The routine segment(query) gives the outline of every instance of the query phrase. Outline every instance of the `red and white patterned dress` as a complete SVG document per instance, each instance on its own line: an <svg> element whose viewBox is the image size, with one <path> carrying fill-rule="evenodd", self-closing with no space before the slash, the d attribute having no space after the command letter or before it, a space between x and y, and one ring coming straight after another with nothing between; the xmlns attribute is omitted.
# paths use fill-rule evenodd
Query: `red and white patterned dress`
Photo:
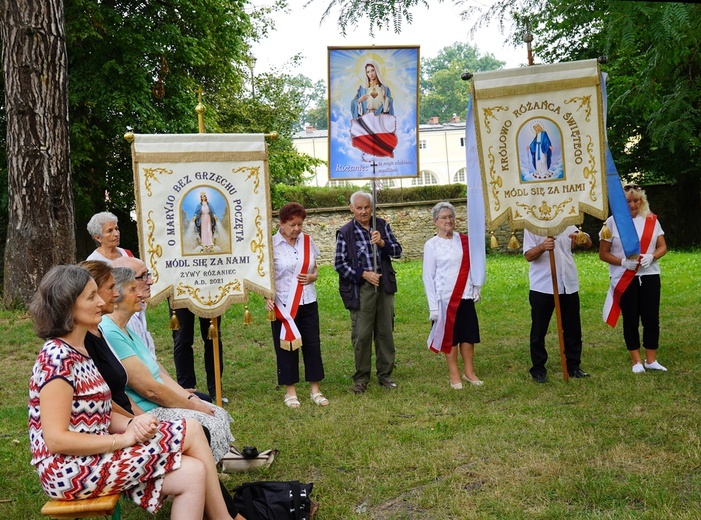
<svg viewBox="0 0 701 520"><path fill-rule="evenodd" d="M123 492L147 511L154 513L162 506L161 490L164 475L180 467L183 441L186 433L185 420L160 422L156 435L149 441L104 454L77 456L50 453L44 441L41 422L39 394L44 385L56 378L65 379L74 389L69 431L108 436L112 410L110 390L90 357L83 355L61 340L51 339L45 343L34 365L29 387L29 431L32 463L36 468L45 492L53 498L67 500L87 498Z"/></svg>

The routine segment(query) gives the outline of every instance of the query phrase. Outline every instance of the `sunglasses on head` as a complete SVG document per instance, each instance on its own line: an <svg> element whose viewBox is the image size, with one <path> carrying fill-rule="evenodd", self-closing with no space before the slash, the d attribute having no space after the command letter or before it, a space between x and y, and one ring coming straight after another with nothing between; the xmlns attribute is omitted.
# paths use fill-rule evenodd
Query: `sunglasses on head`
<svg viewBox="0 0 701 520"><path fill-rule="evenodd" d="M628 184L626 184L623 188L625 192L628 192L632 190L637 191L638 191L642 188L639 185L632 183Z"/></svg>

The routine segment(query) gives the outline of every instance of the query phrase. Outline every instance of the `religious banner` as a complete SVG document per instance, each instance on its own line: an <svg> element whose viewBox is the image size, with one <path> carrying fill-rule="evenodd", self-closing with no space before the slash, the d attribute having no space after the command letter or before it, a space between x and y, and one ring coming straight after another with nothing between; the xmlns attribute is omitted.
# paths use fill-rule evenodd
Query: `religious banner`
<svg viewBox="0 0 701 520"><path fill-rule="evenodd" d="M329 83L329 176L330 180L387 179L418 176L419 171L418 146L419 47L364 47L358 48L328 47Z"/></svg>
<svg viewBox="0 0 701 520"><path fill-rule="evenodd" d="M475 74L472 82L471 111L473 119L467 123L474 126L476 164L470 164L468 149L468 169L481 171L487 226L492 229L509 220L513 229L526 229L543 236L555 236L570 225L582 223L584 212L605 220L608 210L606 184L606 140L600 71L596 60L527 67Z"/></svg>
<svg viewBox="0 0 701 520"><path fill-rule="evenodd" d="M140 254L153 276L151 304L155 304L168 297L173 308L188 308L198 316L210 318L223 314L231 304L247 301L249 289L267 298L274 298L274 283L270 195L268 177L267 148L263 134L180 134L176 135L135 135L132 145Z"/></svg>

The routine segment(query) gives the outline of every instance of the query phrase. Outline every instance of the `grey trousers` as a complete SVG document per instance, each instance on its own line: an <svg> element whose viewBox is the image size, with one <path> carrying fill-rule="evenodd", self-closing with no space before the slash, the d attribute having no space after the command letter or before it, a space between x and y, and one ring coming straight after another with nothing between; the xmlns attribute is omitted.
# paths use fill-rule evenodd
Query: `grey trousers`
<svg viewBox="0 0 701 520"><path fill-rule="evenodd" d="M377 288L368 283L363 283L360 287L360 310L351 311L351 337L354 351L356 371L353 376L354 383L360 383L365 384L369 382L371 371L372 344L374 338L376 354L376 372L379 381L387 379L391 376L395 362L395 346L393 336L394 314L394 295L387 294L381 286Z"/></svg>

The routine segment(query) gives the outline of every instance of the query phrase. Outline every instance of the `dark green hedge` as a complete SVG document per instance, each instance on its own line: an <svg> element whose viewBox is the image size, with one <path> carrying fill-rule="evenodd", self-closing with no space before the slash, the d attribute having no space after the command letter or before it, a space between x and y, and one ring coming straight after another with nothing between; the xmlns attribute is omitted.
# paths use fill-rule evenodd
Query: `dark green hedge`
<svg viewBox="0 0 701 520"><path fill-rule="evenodd" d="M308 208L322 208L348 206L350 194L360 189L364 189L371 192L371 187L361 188L355 186L330 188L324 187L296 186L279 185L275 186L276 196L273 201L273 209L276 210L287 202L297 202ZM455 199L466 197L466 184L453 184L451 185L438 185L403 188L382 189L377 191L377 204Z"/></svg>

